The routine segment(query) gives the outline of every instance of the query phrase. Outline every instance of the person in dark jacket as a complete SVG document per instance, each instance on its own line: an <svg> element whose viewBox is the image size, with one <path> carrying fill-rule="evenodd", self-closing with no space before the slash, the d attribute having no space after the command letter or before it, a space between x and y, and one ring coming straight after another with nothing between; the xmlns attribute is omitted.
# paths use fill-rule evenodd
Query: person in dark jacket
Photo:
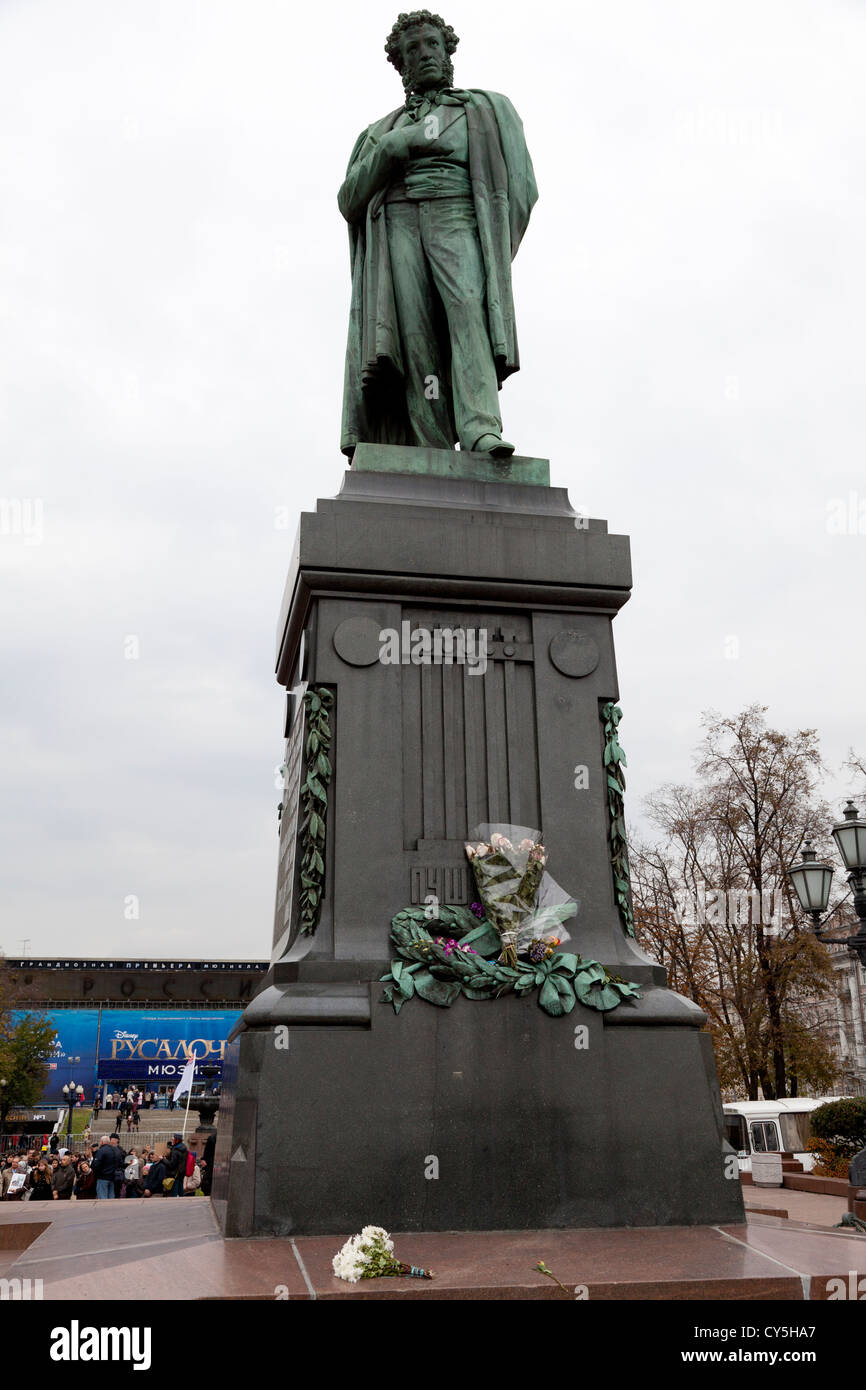
<svg viewBox="0 0 866 1390"><path fill-rule="evenodd" d="M216 1140L216 1135L210 1134L205 1143L202 1158L202 1191L207 1197L211 1194L213 1175L213 1169Z"/></svg>
<svg viewBox="0 0 866 1390"><path fill-rule="evenodd" d="M117 1166L118 1147L110 1142L109 1138L106 1134L100 1141L100 1145L94 1158L92 1169L96 1182L96 1194L99 1199L114 1198L115 1194L115 1174ZM122 1180L123 1170L121 1165L120 1172Z"/></svg>
<svg viewBox="0 0 866 1390"><path fill-rule="evenodd" d="M165 1154L150 1165L144 1179L144 1186L143 1197L148 1198L166 1195L163 1188L163 1181L168 1175L168 1169Z"/></svg>
<svg viewBox="0 0 866 1390"><path fill-rule="evenodd" d="M40 1161L32 1175L31 1194L30 1200L52 1200L53 1195L49 1167L44 1161Z"/></svg>
<svg viewBox="0 0 866 1390"><path fill-rule="evenodd" d="M173 1136L168 1162L167 1176L172 1176L175 1180L170 1196L183 1196L183 1181L186 1174L186 1165L188 1150L182 1139L182 1135L178 1133Z"/></svg>
<svg viewBox="0 0 866 1390"><path fill-rule="evenodd" d="M53 1198L61 1200L70 1200L72 1195L76 1176L76 1172L71 1160L71 1156L67 1153L63 1157L58 1168L54 1171L53 1184Z"/></svg>
<svg viewBox="0 0 866 1390"><path fill-rule="evenodd" d="M110 1137L110 1143L115 1153L115 1171L114 1175L115 1189L115 1195L118 1199L124 1195L125 1169L127 1162L127 1154L120 1142L119 1135L116 1131Z"/></svg>

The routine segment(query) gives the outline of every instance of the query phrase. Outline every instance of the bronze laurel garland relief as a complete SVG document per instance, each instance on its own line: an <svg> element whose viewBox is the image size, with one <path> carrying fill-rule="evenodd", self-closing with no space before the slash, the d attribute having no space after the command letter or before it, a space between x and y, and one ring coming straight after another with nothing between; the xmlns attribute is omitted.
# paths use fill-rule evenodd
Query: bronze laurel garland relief
<svg viewBox="0 0 866 1390"><path fill-rule="evenodd" d="M617 731L622 715L620 707L613 701L606 703L601 709L605 738L603 762L606 773L610 827L609 831L614 890L614 894L624 929L631 937L635 935L630 886L630 877L624 817L625 772L626 758L618 739Z"/></svg>
<svg viewBox="0 0 866 1390"><path fill-rule="evenodd" d="M385 998L398 1014L404 1003L416 996L440 1007L450 1007L461 994L469 1000L496 999L511 992L522 998L538 989L538 1006L555 1018L570 1013L577 1002L604 1013L618 1006L623 1000L641 998L638 985L612 975L602 964L568 952L552 952L544 961L519 961L512 967L498 959L502 945L500 933L486 920L479 921L470 909L456 905L439 905L435 922L441 931L453 934L432 936L428 928L432 925L425 908L410 908L398 913L392 921L391 942L400 958L392 960L389 972L381 978Z"/></svg>
<svg viewBox="0 0 866 1390"><path fill-rule="evenodd" d="M301 855L300 876L300 934L309 936L315 933L319 921L325 881L325 864L327 793L333 770L329 756L332 734L330 717L334 702L334 693L326 687L310 687L303 696L308 727L305 746L306 774L301 790L303 817L300 832Z"/></svg>

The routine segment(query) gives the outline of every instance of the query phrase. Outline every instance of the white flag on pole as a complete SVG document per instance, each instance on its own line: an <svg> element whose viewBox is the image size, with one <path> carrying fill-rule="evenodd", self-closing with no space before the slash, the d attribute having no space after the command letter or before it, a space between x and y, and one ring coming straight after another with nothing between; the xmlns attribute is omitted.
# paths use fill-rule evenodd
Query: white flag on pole
<svg viewBox="0 0 866 1390"><path fill-rule="evenodd" d="M189 1059L185 1067L180 1080L174 1092L173 1099L176 1101L184 1094L191 1091L197 1057L193 1054Z"/></svg>

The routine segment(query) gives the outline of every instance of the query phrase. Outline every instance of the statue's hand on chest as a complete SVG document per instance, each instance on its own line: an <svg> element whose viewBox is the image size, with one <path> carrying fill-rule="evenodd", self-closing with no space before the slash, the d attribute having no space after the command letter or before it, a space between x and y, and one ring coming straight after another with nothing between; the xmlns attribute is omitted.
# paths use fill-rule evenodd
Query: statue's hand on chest
<svg viewBox="0 0 866 1390"><path fill-rule="evenodd" d="M442 107L436 108L420 120L396 127L392 132L403 158L414 160L426 157L440 157L453 153L459 144L461 127L465 130L465 116L462 111L454 113Z"/></svg>

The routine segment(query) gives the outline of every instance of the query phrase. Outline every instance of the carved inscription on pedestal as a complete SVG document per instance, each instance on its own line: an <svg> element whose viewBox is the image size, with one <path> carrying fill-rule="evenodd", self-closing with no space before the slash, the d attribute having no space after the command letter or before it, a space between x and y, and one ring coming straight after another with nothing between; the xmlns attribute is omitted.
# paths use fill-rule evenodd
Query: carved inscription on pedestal
<svg viewBox="0 0 866 1390"><path fill-rule="evenodd" d="M410 871L410 903L414 906L426 903L431 895L441 903L462 905L468 903L468 879L467 868L463 866L431 865L412 867Z"/></svg>

